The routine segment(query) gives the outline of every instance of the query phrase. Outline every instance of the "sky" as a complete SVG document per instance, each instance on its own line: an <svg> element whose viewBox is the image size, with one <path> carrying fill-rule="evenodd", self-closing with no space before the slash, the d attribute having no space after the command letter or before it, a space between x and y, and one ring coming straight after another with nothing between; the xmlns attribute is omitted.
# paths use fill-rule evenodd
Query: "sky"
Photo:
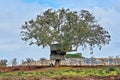
<svg viewBox="0 0 120 80"><path fill-rule="evenodd" d="M83 56L86 57L92 57L90 56L99 57L120 56L120 14L120 0L0 0L0 59L4 59L13 60L11 59L16 58L20 61L23 60L27 58L32 58L36 60L41 58L44 57L48 59L49 59L50 50L49 46L45 47L46 48L39 47L35 45L30 46L25 42L21 40L21 37L23 36L20 35L21 27L25 22L36 18L36 16L40 14L46 10L50 8L55 9L68 8L75 11L79 11L83 9L89 10L92 14L93 13L98 21L99 24L103 27L109 32L111 36L111 40L109 45L106 45L102 47L102 50L97 49L99 48L94 48L94 53L91 55L87 48L84 52L81 48L81 47L78 48L78 52L83 53Z"/></svg>

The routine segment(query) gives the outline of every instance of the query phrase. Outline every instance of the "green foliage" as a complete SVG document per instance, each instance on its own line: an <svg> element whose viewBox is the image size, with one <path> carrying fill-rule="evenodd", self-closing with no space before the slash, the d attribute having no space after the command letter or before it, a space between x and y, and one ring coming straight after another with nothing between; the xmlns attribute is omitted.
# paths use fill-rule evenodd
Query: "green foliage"
<svg viewBox="0 0 120 80"><path fill-rule="evenodd" d="M24 74L26 74L22 71L20 72L18 72L17 75L20 76Z"/></svg>
<svg viewBox="0 0 120 80"><path fill-rule="evenodd" d="M68 58L82 58L82 54L81 53L77 53L75 54L66 54L65 57Z"/></svg>
<svg viewBox="0 0 120 80"><path fill-rule="evenodd" d="M106 69L109 71L115 71L116 69L116 67L114 66L110 66Z"/></svg>
<svg viewBox="0 0 120 80"><path fill-rule="evenodd" d="M48 9L43 14L39 15L37 15L36 19L25 22L25 23L22 27L21 36L22 34L22 39L23 41L27 41L30 45L35 44L39 46L44 46L42 47L49 46L50 46L56 42L61 46L61 50L67 51L71 51L70 50L72 46L77 50L78 46L82 46L85 49L89 45L91 52L96 45L100 50L102 48L103 44L109 44L110 39L110 35L109 35L108 31L101 27L97 22L94 15L88 11L86 10L76 11L72 11L69 9L60 9L56 10Z"/></svg>

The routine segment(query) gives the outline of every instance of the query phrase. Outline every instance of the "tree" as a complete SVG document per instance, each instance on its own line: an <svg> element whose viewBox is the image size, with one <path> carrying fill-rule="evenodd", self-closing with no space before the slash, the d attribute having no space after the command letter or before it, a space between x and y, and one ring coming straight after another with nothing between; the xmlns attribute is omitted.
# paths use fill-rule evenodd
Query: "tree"
<svg viewBox="0 0 120 80"><path fill-rule="evenodd" d="M30 58L26 58L26 62L28 66L31 66L32 64L33 61L34 63L34 59Z"/></svg>
<svg viewBox="0 0 120 80"><path fill-rule="evenodd" d="M26 61L25 60L21 60L21 65L25 65Z"/></svg>
<svg viewBox="0 0 120 80"><path fill-rule="evenodd" d="M44 61L48 59L45 58L44 57L40 58L40 61Z"/></svg>
<svg viewBox="0 0 120 80"><path fill-rule="evenodd" d="M72 11L69 9L61 9L55 10L49 9L44 12L42 13L44 14L37 15L36 19L33 19L29 21L26 21L24 25L23 24L21 33L22 37L23 42L24 41L26 41L30 44L28 45L36 44L36 45L45 47L46 46L51 46L51 45L56 43L59 44L61 51L65 52L70 51L71 51L71 47L75 49L76 51L79 46L80 46L84 49L89 46L91 53L93 53L93 48L97 46L100 50L104 44L109 44L110 38L110 36L107 30L99 25L96 20L94 15L88 11L86 10L82 10L78 12L76 11Z"/></svg>
<svg viewBox="0 0 120 80"><path fill-rule="evenodd" d="M1 59L3 60L0 60L0 66L2 67L6 67L7 66L7 62L9 62L5 59Z"/></svg>
<svg viewBox="0 0 120 80"><path fill-rule="evenodd" d="M12 66L16 66L17 64L17 59L15 57L12 61Z"/></svg>

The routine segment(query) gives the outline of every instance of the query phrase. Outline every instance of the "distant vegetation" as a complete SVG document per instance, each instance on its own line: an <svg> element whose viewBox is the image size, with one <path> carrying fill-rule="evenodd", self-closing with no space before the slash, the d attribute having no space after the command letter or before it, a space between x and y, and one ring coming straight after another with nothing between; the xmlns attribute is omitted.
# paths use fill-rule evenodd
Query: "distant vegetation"
<svg viewBox="0 0 120 80"><path fill-rule="evenodd" d="M7 62L9 62L5 59L1 59L3 60L0 60L0 65L1 67L6 66L7 66Z"/></svg>
<svg viewBox="0 0 120 80"><path fill-rule="evenodd" d="M68 58L83 58L81 53L77 53L73 54L66 54L65 57Z"/></svg>

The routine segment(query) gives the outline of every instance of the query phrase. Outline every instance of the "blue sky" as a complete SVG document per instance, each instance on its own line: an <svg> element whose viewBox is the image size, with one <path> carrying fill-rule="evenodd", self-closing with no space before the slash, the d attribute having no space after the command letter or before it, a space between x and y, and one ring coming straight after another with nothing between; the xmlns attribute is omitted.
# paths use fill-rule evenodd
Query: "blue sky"
<svg viewBox="0 0 120 80"><path fill-rule="evenodd" d="M62 8L70 8L71 10L75 10L79 11L82 9L86 9L93 13L96 17L98 21L99 24L108 30L111 36L111 40L112 40L109 45L103 46L102 50L100 51L96 48L94 49L94 53L92 56L96 57L100 57L119 56L120 54L120 26L119 28L120 24L120 0L0 0L0 59L6 59L10 60L14 58L16 58L19 60L21 60L27 58L31 58L38 59L42 57L45 57L49 59L49 56L50 52L49 47L47 47L43 49L42 47L38 47L35 45L30 46L26 43L21 40L20 31L21 31L21 27L24 23L24 22L35 18L37 14L39 14L49 8L57 9ZM83 53L83 56L87 57L91 57L88 50L86 50L82 51L81 48L80 46L77 51Z"/></svg>

